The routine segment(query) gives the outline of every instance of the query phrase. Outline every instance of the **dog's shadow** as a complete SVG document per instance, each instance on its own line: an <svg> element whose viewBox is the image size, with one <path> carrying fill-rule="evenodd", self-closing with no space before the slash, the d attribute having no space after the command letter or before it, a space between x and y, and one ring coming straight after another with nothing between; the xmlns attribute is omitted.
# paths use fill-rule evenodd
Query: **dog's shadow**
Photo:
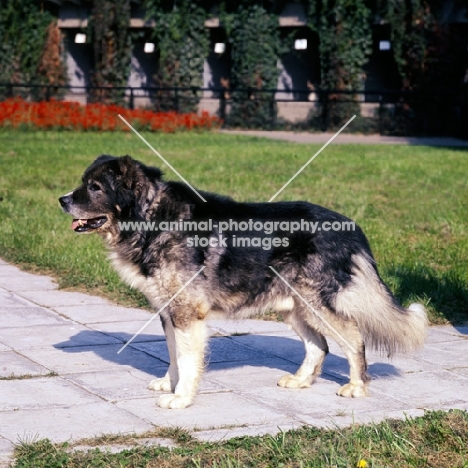
<svg viewBox="0 0 468 468"><path fill-rule="evenodd" d="M294 373L300 365L304 357L304 348L302 342L297 339L282 336L250 335L211 337L206 351L206 372L225 370L246 366L268 367L278 369L290 373ZM106 335L97 331L89 330L78 333L65 342L58 343L53 346L67 353L78 353L91 351L103 359L124 366L130 366L136 369L157 377L162 377L165 373L170 360L164 336L139 334L137 342L133 341L125 349L120 350L133 336L123 332L111 335L122 343L105 343ZM325 359L322 371L322 378L338 383L348 380L349 366L346 359L330 352ZM372 378L383 378L401 375L400 371L390 363L377 362L370 365L368 371Z"/></svg>

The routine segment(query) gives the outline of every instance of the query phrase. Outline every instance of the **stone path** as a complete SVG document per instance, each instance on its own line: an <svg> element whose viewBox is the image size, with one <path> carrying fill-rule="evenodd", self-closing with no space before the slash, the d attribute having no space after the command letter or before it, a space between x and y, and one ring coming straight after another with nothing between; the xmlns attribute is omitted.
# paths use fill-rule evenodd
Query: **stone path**
<svg viewBox="0 0 468 468"><path fill-rule="evenodd" d="M403 137L383 136L376 134L368 135L341 133L337 138L333 140L333 144L380 144L428 146L468 148L468 140L464 140L451 137ZM244 130L222 130L219 132L224 133L266 138L289 141L297 143L312 144L325 144L335 133L319 133L280 131Z"/></svg>
<svg viewBox="0 0 468 468"><path fill-rule="evenodd" d="M122 346L153 315L146 311L116 306L99 297L58 290L52 279L27 273L0 260L0 465L6 465L11 457L14 443L38 437L57 441L74 440L109 433L142 433L158 426L178 426L188 429L199 439L212 441L236 436L272 433L309 424L319 426L348 425L353 422L379 421L384 418L422 415L424 409L468 408L468 327L432 327L425 348L418 354L398 357L391 361L375 353L369 355L370 371L373 378L370 397L362 399L345 399L335 395L335 391L347 378L348 366L340 350L330 341L331 352L326 359L322 375L310 389L292 390L276 387L276 381L285 373L295 371L303 356L302 343L281 323L256 320L232 321L209 321L211 335L208 366L195 405L184 410L163 410L156 406L157 394L145 388L151 379L163 376L168 366L168 355L159 319L155 320L120 354L116 353Z"/></svg>

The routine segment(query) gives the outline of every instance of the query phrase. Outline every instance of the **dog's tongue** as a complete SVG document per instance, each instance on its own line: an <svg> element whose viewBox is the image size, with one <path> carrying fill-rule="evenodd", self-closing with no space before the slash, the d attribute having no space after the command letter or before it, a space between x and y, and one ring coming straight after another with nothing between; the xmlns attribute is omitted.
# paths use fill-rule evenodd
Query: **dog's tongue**
<svg viewBox="0 0 468 468"><path fill-rule="evenodd" d="M78 219L73 219L71 226L72 230L74 230L79 226L83 224L84 224L82 220ZM81 224L80 222L81 220Z"/></svg>

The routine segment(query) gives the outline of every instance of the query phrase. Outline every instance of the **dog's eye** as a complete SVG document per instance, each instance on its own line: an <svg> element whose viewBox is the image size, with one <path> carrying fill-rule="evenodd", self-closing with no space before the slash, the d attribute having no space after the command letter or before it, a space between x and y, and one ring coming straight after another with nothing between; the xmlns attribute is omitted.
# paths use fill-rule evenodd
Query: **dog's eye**
<svg viewBox="0 0 468 468"><path fill-rule="evenodd" d="M89 184L88 188L90 189L88 190L95 191L100 191L101 189L101 187L96 183L92 183L90 184Z"/></svg>

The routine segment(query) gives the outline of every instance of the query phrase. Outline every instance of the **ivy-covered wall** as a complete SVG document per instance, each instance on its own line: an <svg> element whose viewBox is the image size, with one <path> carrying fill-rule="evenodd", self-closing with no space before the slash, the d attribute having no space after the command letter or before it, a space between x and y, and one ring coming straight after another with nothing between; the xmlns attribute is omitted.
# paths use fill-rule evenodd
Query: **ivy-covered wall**
<svg viewBox="0 0 468 468"><path fill-rule="evenodd" d="M66 85L66 71L63 61L63 48L61 34L57 27L57 19L47 11L42 8L40 2L32 0L1 0L0 5L0 83L10 83L14 84L25 83L52 85ZM32 93L38 98L44 98L44 93L39 89Z"/></svg>
<svg viewBox="0 0 468 468"><path fill-rule="evenodd" d="M318 39L320 63L316 88L330 92L321 94L321 116L326 128L339 125L358 109L356 105L342 103L350 96L332 91L363 90L365 81L364 68L372 53L372 30L375 25L387 25L401 90L451 90L459 86L466 67L466 41L462 48L448 28L437 21L444 0L295 0L303 6L308 27ZM161 91L156 101L161 109L174 108L184 111L194 110L201 96L194 90L203 85L203 69L210 45L209 32L205 25L207 18L219 18L227 43L226 54L230 54L231 72L224 79L225 86L229 88L232 101L231 122L242 124L247 120L261 126L275 113L273 95L261 94L254 91L277 88L278 64L292 41L279 39L279 16L287 1L259 0L141 0L140 6L152 22L151 34L157 48L157 72L151 81L161 88L183 87L192 89L175 96L173 91ZM62 40L56 18L46 6L53 2L30 0L1 0L0 5L0 83L67 84ZM91 81L96 86L114 87L125 86L129 76L132 45L139 38L139 32L129 28L132 4L130 0L83 0L80 4L90 10L87 40L92 44L94 69ZM95 99L118 101L124 96L120 93L96 94Z"/></svg>
<svg viewBox="0 0 468 468"><path fill-rule="evenodd" d="M232 107L229 120L232 125L244 125L247 121L252 126L264 126L268 122L275 118L276 112L273 93L255 93L255 90L271 90L277 87L279 70L277 64L282 50L279 33L278 16L261 2L242 0L238 2L220 2L220 21L226 30L231 58L231 70L228 85L235 90L231 93Z"/></svg>
<svg viewBox="0 0 468 468"><path fill-rule="evenodd" d="M163 0L143 0L147 18L155 22L152 35L158 48L158 70L153 80L157 87L170 88L177 87L186 88L203 86L203 68L205 59L208 55L209 39L208 31L205 27L205 21L207 17L207 11L204 7L205 2L197 0L180 0L176 2L173 8L168 8L168 2ZM156 103L162 110L175 107L181 111L195 111L200 97L192 91L182 91L176 98L173 90L162 90Z"/></svg>
<svg viewBox="0 0 468 468"><path fill-rule="evenodd" d="M372 52L371 21L371 12L367 6L365 0L310 0L303 3L307 13L308 26L318 34L319 40L320 68L320 88L325 91L342 91L363 90L364 78L363 68ZM357 104L342 101L348 101L354 97L347 94L334 93L336 94L322 94L321 99L321 115L322 123L325 128L331 128L341 125L354 114L359 114L359 109Z"/></svg>
<svg viewBox="0 0 468 468"><path fill-rule="evenodd" d="M90 82L95 86L104 87L126 87L130 71L131 51L131 42L129 26L130 20L130 0L93 0L88 30L93 49L94 68ZM124 91L120 89L116 92L101 90L97 90L92 98L102 102L119 102L123 97Z"/></svg>

